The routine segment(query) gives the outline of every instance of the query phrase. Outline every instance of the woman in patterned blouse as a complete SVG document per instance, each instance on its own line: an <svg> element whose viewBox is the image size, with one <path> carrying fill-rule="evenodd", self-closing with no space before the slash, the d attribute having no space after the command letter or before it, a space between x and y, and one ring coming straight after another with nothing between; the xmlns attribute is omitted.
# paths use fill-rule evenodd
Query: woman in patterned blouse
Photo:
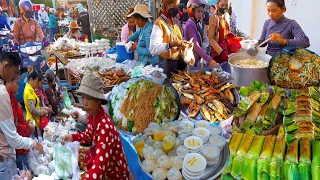
<svg viewBox="0 0 320 180"><path fill-rule="evenodd" d="M103 109L101 105L106 103L103 90L104 86L102 80L94 73L84 75L78 93L82 95L82 99L83 107L86 111L88 115L88 124L85 132L71 135L66 135L63 137L62 144L66 141L79 141L83 145L92 145L86 157L86 165L88 170L84 180L103 179L122 180L129 179L130 176L126 159L123 149L119 134L110 118Z"/></svg>
<svg viewBox="0 0 320 180"><path fill-rule="evenodd" d="M266 20L263 29L261 37L259 41L259 44L270 37L272 40L265 44L264 46L268 45L267 54L272 56L278 52L278 51L287 46L294 46L309 47L310 45L309 39L296 21L287 18L283 15L286 11L285 0L267 0L267 8L270 19Z"/></svg>
<svg viewBox="0 0 320 180"><path fill-rule="evenodd" d="M153 64L158 63L159 59L158 55L156 55L152 56L149 49L150 42L150 38L152 31L153 25L149 20L149 18L152 18L151 14L150 14L147 6L143 5L136 5L136 6L133 12L127 16L130 17L134 17L135 19L136 24L138 25L140 29L133 34L133 35L128 38L127 42L130 41L136 42L134 41L138 40L138 44L137 45L133 44L131 48L131 50L135 51L136 50L138 54L139 60L141 62L148 64Z"/></svg>

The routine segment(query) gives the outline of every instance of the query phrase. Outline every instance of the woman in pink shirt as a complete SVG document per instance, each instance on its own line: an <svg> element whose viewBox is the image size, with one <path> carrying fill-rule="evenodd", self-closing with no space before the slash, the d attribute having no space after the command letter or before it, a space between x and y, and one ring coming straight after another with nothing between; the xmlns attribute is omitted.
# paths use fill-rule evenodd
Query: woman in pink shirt
<svg viewBox="0 0 320 180"><path fill-rule="evenodd" d="M135 22L135 20L133 16L128 17L128 15L130 15L134 10L134 8L129 8L129 9L126 14L125 17L127 21L127 24L124 25L122 29L121 36L121 42L126 42L128 38L128 37L133 36L131 35L139 29Z"/></svg>

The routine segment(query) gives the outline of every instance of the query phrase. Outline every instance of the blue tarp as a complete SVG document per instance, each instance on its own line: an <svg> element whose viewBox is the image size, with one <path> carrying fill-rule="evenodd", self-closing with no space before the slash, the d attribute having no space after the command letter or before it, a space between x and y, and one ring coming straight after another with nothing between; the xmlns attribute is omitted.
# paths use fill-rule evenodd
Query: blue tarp
<svg viewBox="0 0 320 180"><path fill-rule="evenodd" d="M132 140L132 136L131 136L124 134L120 134L121 139L124 150L127 160L129 167L130 172L131 172L136 180L152 180L142 169L139 163L139 158L138 154L133 145Z"/></svg>

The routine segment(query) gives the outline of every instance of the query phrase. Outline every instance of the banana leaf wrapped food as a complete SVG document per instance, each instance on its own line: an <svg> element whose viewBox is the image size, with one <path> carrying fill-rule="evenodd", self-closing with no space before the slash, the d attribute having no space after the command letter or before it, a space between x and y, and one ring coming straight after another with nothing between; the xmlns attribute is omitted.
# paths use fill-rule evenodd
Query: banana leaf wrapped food
<svg viewBox="0 0 320 180"><path fill-rule="evenodd" d="M261 103L255 102L249 110L247 114L246 119L247 120L251 123L252 123L252 124L256 122L258 116L260 111L261 111L262 107L262 104Z"/></svg>
<svg viewBox="0 0 320 180"><path fill-rule="evenodd" d="M262 152L258 160L257 167L258 180L265 180L270 178L270 170L269 165L271 161L272 155L273 154L276 137L271 135L267 136L266 136L263 147Z"/></svg>
<svg viewBox="0 0 320 180"><path fill-rule="evenodd" d="M312 180L319 180L320 178L320 153L319 155L320 147L320 141L312 141L312 159L311 168L312 176Z"/></svg>
<svg viewBox="0 0 320 180"><path fill-rule="evenodd" d="M312 86L314 87L309 87L309 89L310 97L315 100L319 102L320 102L320 88L318 87L316 87Z"/></svg>
<svg viewBox="0 0 320 180"><path fill-rule="evenodd" d="M284 165L284 171L285 179L288 180L297 180L301 178L299 178L298 161L298 148L299 148L298 144L298 140L296 139L289 145L288 146L286 157Z"/></svg>
<svg viewBox="0 0 320 180"><path fill-rule="evenodd" d="M243 162L243 166L241 174L241 178L246 180L257 179L257 160L259 157L262 150L265 138L265 136L255 136L255 137L247 154Z"/></svg>
<svg viewBox="0 0 320 180"><path fill-rule="evenodd" d="M300 142L300 152L298 168L299 170L299 175L300 179L304 179L308 180L311 179L311 150L310 141L306 139L302 139Z"/></svg>
<svg viewBox="0 0 320 180"><path fill-rule="evenodd" d="M234 133L232 136L229 144L230 154L229 160L226 168L223 172L221 178L223 180L233 179L231 173L232 164L234 156L235 156L240 144L241 143L244 136L244 134L242 133Z"/></svg>
<svg viewBox="0 0 320 180"><path fill-rule="evenodd" d="M259 100L261 93L259 91L255 91L251 93L240 102L238 106L239 109L245 112L247 112L252 105Z"/></svg>
<svg viewBox="0 0 320 180"><path fill-rule="evenodd" d="M284 127L282 126L280 126L277 138L276 139L274 150L272 157L272 159L270 165L270 179L273 180L280 180L284 179L284 159L286 147L286 144L284 134Z"/></svg>
<svg viewBox="0 0 320 180"><path fill-rule="evenodd" d="M276 94L274 94L274 96L272 98L266 111L265 118L267 120L272 124L276 123L275 122L275 117L278 111L278 109L282 100L282 97L280 95Z"/></svg>
<svg viewBox="0 0 320 180"><path fill-rule="evenodd" d="M247 153L250 147L255 136L252 134L245 134L240 144L236 154L234 158L233 159L231 170L231 175L236 178L240 178L241 177L242 167L243 167L242 164L243 160Z"/></svg>
<svg viewBox="0 0 320 180"><path fill-rule="evenodd" d="M260 103L263 105L264 104L268 101L270 96L270 92L266 89L264 89L261 93L260 97L259 102Z"/></svg>

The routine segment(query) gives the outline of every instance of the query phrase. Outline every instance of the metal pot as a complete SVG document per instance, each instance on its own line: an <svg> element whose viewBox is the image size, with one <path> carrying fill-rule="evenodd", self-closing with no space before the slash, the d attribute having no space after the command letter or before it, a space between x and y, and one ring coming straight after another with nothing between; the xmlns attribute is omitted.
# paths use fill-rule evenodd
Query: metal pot
<svg viewBox="0 0 320 180"><path fill-rule="evenodd" d="M265 83L270 83L270 82L267 75L267 67L263 68L244 68L236 66L235 66L231 63L238 60L247 59L255 59L264 61L269 63L272 57L266 54L258 54L257 56L253 57L249 56L246 52L239 52L241 53L237 53L229 55L229 60L228 60L230 67L231 72L231 76L233 79L233 83L238 86L250 86L251 83L256 80Z"/></svg>

